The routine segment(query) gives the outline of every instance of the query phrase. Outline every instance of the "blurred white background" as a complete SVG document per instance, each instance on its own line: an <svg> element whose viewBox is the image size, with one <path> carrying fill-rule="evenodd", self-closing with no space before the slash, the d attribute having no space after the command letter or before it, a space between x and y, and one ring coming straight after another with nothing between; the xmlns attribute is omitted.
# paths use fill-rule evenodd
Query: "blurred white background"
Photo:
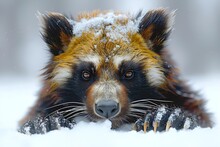
<svg viewBox="0 0 220 147"><path fill-rule="evenodd" d="M49 57L49 53L47 51L47 47L42 40L39 31L39 23L36 16L38 12L43 13L50 11L54 11L75 16L83 11L90 11L95 9L106 10L120 10L126 12L126 11L137 13L140 9L147 10L160 7L164 7L170 10L176 10L175 29L172 34L168 43L168 47L172 52L173 57L177 62L183 74L188 76L195 75L206 75L210 73L220 73L220 48L219 50L220 42L220 0L186 0L182 1L170 0L120 0L107 0L103 1L99 0L67 0L63 1L45 0L39 0L35 1L29 0L0 0L0 76L10 75L23 76L36 76L40 74L40 69L43 68Z"/></svg>

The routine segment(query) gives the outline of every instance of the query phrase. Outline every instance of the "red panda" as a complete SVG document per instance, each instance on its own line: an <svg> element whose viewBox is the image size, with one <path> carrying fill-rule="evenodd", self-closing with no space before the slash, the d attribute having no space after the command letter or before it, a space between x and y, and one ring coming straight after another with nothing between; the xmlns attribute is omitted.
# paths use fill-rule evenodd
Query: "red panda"
<svg viewBox="0 0 220 147"><path fill-rule="evenodd" d="M21 132L25 132L28 125L32 128L31 133L39 133L36 121L41 125L44 120L47 127L45 132L55 129L52 124L51 118L56 115L62 116L61 126L67 126L75 118L79 116L85 116L90 121L96 121L105 119L109 119L112 123L112 129L117 128L125 124L134 124L134 129L138 131L142 130L146 132L151 130L158 131L163 131L167 130L171 127L179 130L184 128L188 129L192 129L197 126L204 127L212 127L212 122L209 115L204 108L204 99L199 99L199 95L191 90L179 77L178 71L170 57L166 49L166 42L172 30L173 14L164 9L158 9L149 11L145 14L141 12L134 16L128 13L112 12L108 11L104 12L96 11L79 15L77 19L68 18L62 14L56 13L49 13L42 16L42 35L52 55L51 60L45 68L43 87L40 92L39 98L26 117L21 122ZM39 114L43 119L39 121Z"/></svg>

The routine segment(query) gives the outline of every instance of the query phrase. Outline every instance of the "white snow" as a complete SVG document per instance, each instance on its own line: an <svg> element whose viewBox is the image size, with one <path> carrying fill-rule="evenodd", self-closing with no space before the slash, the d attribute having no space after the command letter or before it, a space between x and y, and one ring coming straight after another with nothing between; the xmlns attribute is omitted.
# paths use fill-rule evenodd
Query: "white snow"
<svg viewBox="0 0 220 147"><path fill-rule="evenodd" d="M73 34L78 37L79 37L85 32L92 31L90 30L94 31L96 37L102 34L103 32L101 31L105 31L106 35L110 40L111 41L115 41L121 39L126 42L129 42L128 38L127 33L134 33L138 31L138 26L140 19L136 20L132 18L133 17L128 14L114 14L113 12L109 12L105 14L101 14L98 16L93 18L87 19L84 18L79 21L76 21L72 22L73 26ZM125 25L119 24L116 22L125 20L128 19L128 21Z"/></svg>
<svg viewBox="0 0 220 147"><path fill-rule="evenodd" d="M190 128L191 121L190 118L186 118L184 125L184 129L186 129Z"/></svg>
<svg viewBox="0 0 220 147"><path fill-rule="evenodd" d="M206 146L215 147L220 147L220 140L218 139L220 135L220 111L219 107L220 103L220 96L219 92L220 82L219 75L209 76L202 77L194 77L190 78L190 83L194 83L194 87L201 90L204 96L208 101L207 109L212 112L216 123L215 127L211 129L209 128L204 129L198 128L192 130L187 130L177 131L171 128L169 132L161 133L155 133L152 131L147 133L131 131L130 132L110 130L111 124L109 121L94 123L84 122L80 122L71 130L62 127L61 130L52 131L44 135L26 135L18 133L16 130L18 120L24 116L30 106L32 106L37 97L36 94L40 86L39 82L36 80L25 78L0 77L0 147L42 147L46 146L55 147L59 147L63 146L68 147L75 147L73 146L82 147L114 147L120 146L133 147L148 146L159 147L163 146L164 147L193 147L208 147Z"/></svg>
<svg viewBox="0 0 220 147"><path fill-rule="evenodd" d="M167 112L165 108L165 106L160 108L159 107L158 112L155 119L156 122L160 122L160 120L161 120L163 115Z"/></svg>
<svg viewBox="0 0 220 147"><path fill-rule="evenodd" d="M168 121L171 122L173 122L174 118L174 117L179 115L181 111L182 110L178 108L176 109L175 109L174 113L172 113L169 117Z"/></svg>

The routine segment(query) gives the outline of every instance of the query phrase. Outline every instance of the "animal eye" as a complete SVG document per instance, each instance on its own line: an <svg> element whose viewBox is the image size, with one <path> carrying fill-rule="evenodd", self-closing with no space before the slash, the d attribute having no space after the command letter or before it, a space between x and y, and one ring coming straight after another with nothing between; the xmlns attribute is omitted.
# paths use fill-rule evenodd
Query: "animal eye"
<svg viewBox="0 0 220 147"><path fill-rule="evenodd" d="M127 71L126 71L124 75L124 78L127 79L132 79L134 76L134 72L131 70Z"/></svg>
<svg viewBox="0 0 220 147"><path fill-rule="evenodd" d="M91 73L88 71L83 71L82 74L82 78L85 80L89 80L91 77Z"/></svg>

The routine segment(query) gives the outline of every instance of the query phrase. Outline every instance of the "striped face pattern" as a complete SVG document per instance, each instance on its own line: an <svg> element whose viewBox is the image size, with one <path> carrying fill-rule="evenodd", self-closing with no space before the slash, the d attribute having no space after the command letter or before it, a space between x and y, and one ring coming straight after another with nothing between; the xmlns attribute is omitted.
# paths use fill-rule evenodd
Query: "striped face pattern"
<svg viewBox="0 0 220 147"><path fill-rule="evenodd" d="M159 98L163 97L157 92L157 88L165 87L167 81L163 62L160 56L160 51L163 47L167 37L171 30L170 21L173 14L169 14L164 10L160 9L155 11L151 11L146 14L139 13L136 17L129 14L110 12L102 12L97 11L83 14L74 20L57 13L50 13L42 16L43 28L43 36L45 41L48 45L53 56L50 63L46 68L46 89L47 93L42 92L44 99L50 99L50 103L46 105L68 102L80 102L85 104L85 110L92 120L105 119L109 119L113 121L125 120L129 115L131 110L130 105L133 101L149 98L150 99ZM158 35L158 29L161 31Z"/></svg>

